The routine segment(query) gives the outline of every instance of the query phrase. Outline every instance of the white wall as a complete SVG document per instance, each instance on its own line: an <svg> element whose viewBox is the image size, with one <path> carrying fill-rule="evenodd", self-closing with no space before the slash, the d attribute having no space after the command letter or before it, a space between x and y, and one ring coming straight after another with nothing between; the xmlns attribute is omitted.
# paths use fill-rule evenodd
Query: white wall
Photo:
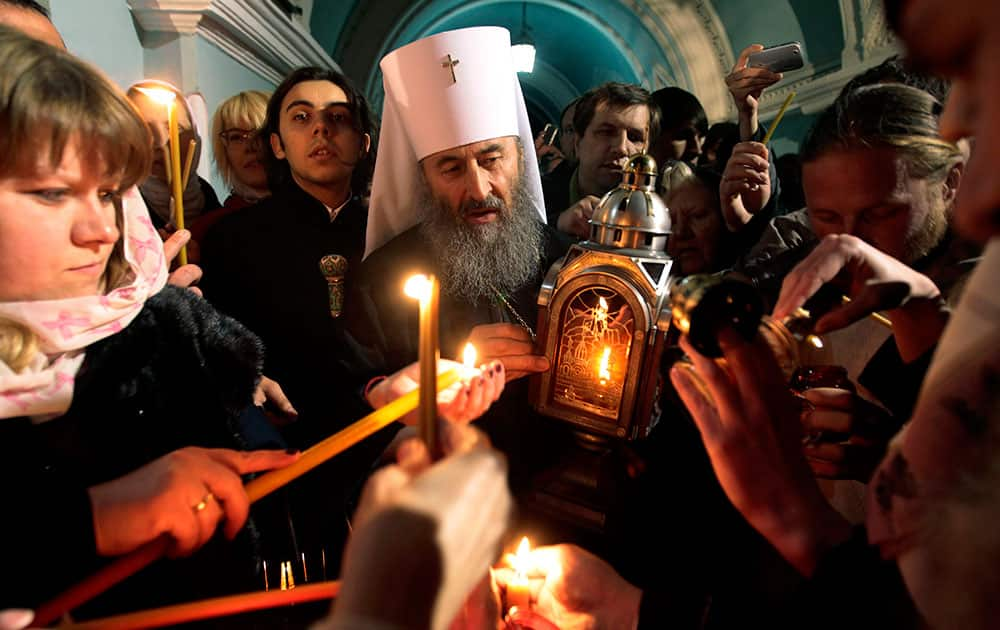
<svg viewBox="0 0 1000 630"><path fill-rule="evenodd" d="M276 85L241 64L199 35L181 36L194 38L194 45L183 58L189 67L182 70L163 65L172 63L177 49L177 39L165 44L153 44L149 42L162 41L163 37L146 37L147 48L143 44L139 29L125 0L49 0L53 23L62 35L70 51L100 68L123 89L142 78L160 78L180 84L179 75L184 74L184 84L189 92L200 92L206 100L209 118L221 101L243 90L272 91ZM206 137L203 150L204 164L221 202L229 194L212 168L207 168L211 161L211 139Z"/></svg>
<svg viewBox="0 0 1000 630"><path fill-rule="evenodd" d="M143 49L131 13L124 0L49 0L52 20L64 39L71 52L101 68L123 89L143 77Z"/></svg>

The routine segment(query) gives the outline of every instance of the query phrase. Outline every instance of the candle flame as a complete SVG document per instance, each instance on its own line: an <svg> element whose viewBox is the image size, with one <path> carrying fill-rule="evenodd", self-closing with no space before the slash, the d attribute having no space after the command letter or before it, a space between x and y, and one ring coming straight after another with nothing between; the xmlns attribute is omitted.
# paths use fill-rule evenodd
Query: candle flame
<svg viewBox="0 0 1000 630"><path fill-rule="evenodd" d="M601 311L607 312L608 308L608 304L605 298L600 296L599 301L599 307Z"/></svg>
<svg viewBox="0 0 1000 630"><path fill-rule="evenodd" d="M176 95L173 91L163 88L138 87L134 88L148 97L155 102L161 105L170 105L176 100Z"/></svg>
<svg viewBox="0 0 1000 630"><path fill-rule="evenodd" d="M476 368L477 352L473 344L470 342L464 346L462 357L463 366L470 368Z"/></svg>
<svg viewBox="0 0 1000 630"><path fill-rule="evenodd" d="M426 276L422 274L415 274L407 279L404 286L404 293L409 297L423 301L429 299L430 293L430 279Z"/></svg>
<svg viewBox="0 0 1000 630"><path fill-rule="evenodd" d="M814 348L820 349L824 348L824 344L822 340L818 335L811 334L806 337L806 341L811 344Z"/></svg>
<svg viewBox="0 0 1000 630"><path fill-rule="evenodd" d="M524 576L528 571L529 558L531 553L531 548L527 536L523 536L519 544L517 550L513 558L512 565L515 570L519 575Z"/></svg>
<svg viewBox="0 0 1000 630"><path fill-rule="evenodd" d="M599 363L598 374L601 384L604 384L611 379L611 375L608 369L611 349L609 346L605 346Z"/></svg>

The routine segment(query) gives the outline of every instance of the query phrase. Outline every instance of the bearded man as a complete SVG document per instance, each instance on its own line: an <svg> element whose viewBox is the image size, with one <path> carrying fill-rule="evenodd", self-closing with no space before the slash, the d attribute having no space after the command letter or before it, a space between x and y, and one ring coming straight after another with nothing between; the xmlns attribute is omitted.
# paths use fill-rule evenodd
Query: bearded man
<svg viewBox="0 0 1000 630"><path fill-rule="evenodd" d="M502 28L481 27L448 32L425 38L390 53L381 62L386 98L368 222L366 258L358 277L359 296L349 301L348 318L353 336L376 351L383 374L416 360L418 353L418 310L416 302L402 293L405 280L414 273L432 273L440 280L440 345L442 357L457 358L467 340L477 347L480 362L495 359L502 362L508 384L503 397L479 423L497 447L520 460L511 470L512 480L530 475L524 437L528 431L537 438L538 456L550 441L541 434L564 429L555 422L540 421L527 406L527 379L511 380L549 368L546 358L533 353L539 286L551 263L564 254L568 244L545 221L540 179L530 127L516 74L510 64L509 33Z"/></svg>

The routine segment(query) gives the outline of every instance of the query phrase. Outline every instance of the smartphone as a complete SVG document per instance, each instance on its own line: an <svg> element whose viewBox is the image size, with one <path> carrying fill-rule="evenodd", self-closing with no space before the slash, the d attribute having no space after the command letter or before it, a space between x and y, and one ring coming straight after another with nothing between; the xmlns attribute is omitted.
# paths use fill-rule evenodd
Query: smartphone
<svg viewBox="0 0 1000 630"><path fill-rule="evenodd" d="M553 145L555 142L559 131L559 127L552 123L547 123L543 129L542 134L542 141L544 145Z"/></svg>
<svg viewBox="0 0 1000 630"><path fill-rule="evenodd" d="M752 54L748 56L748 67L763 67L773 72L784 72L803 68L804 62L800 42L792 42L771 47Z"/></svg>

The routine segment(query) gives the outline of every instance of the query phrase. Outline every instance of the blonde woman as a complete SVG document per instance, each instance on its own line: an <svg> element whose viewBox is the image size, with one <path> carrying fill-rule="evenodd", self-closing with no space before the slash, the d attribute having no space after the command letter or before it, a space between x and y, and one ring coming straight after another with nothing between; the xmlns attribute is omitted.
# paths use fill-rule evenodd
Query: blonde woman
<svg viewBox="0 0 1000 630"><path fill-rule="evenodd" d="M230 189L230 194L223 204L225 208L236 209L248 206L269 195L267 176L263 162L263 150L258 133L264 122L269 94L258 91L245 91L228 98L216 110L211 125L215 163L220 176Z"/></svg>

